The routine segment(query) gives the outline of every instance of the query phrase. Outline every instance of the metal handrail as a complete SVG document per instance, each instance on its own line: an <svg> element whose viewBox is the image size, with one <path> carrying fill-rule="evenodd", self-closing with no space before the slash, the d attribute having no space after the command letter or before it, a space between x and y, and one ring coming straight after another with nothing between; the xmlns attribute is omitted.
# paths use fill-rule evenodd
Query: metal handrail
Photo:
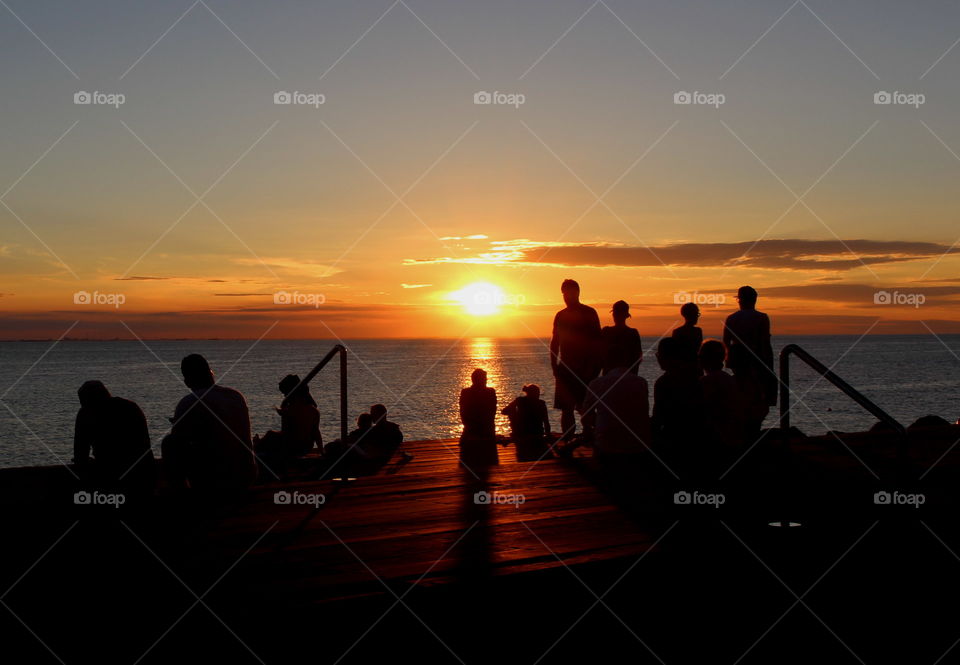
<svg viewBox="0 0 960 665"><path fill-rule="evenodd" d="M789 361L790 355L795 355L822 376L881 421L893 428L895 432L905 437L907 432L903 425L866 397L834 373L826 366L796 344L789 344L782 349L779 356L780 374L780 429L785 432L790 429L790 382Z"/></svg>
<svg viewBox="0 0 960 665"><path fill-rule="evenodd" d="M341 344L336 344L320 361L301 381L299 385L305 385L317 375L332 359L335 355L339 354L340 358L340 411L341 439L346 440L348 433L348 404L347 397L348 393L347 374L347 348Z"/></svg>

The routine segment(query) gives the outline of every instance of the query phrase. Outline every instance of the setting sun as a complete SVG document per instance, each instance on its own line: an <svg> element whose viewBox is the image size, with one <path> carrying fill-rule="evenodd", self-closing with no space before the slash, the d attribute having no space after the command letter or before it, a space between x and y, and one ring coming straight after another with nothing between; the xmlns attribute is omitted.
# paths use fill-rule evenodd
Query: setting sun
<svg viewBox="0 0 960 665"><path fill-rule="evenodd" d="M499 286L486 282L475 282L449 294L450 299L460 304L466 313L476 316L488 316L498 312L505 297L503 290Z"/></svg>

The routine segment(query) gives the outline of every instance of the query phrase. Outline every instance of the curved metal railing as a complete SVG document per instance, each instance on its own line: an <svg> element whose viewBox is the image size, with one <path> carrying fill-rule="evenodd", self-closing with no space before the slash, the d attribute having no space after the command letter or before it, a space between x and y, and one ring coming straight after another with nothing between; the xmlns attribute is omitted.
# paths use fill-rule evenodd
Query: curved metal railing
<svg viewBox="0 0 960 665"><path fill-rule="evenodd" d="M796 344L789 344L782 349L779 356L780 372L780 429L785 432L790 429L790 382L789 359L791 355L795 355L818 373L882 422L886 424L901 436L906 436L907 432L904 426L882 409L854 388L806 351Z"/></svg>

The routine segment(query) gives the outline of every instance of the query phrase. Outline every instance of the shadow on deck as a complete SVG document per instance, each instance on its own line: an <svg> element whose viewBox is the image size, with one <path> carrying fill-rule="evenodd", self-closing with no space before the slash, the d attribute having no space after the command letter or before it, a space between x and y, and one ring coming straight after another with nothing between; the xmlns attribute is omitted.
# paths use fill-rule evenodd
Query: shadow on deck
<svg viewBox="0 0 960 665"><path fill-rule="evenodd" d="M721 662L778 662L827 656L850 660L895 657L932 663L955 641L944 632L956 623L925 596L934 588L952 599L957 571L957 456L950 454L960 432L955 429L913 434L909 464L898 464L891 441L880 435L838 435L793 442L792 452L768 440L716 482L693 483L654 466L638 478L629 502L610 492L588 456L566 461L517 462L512 447L501 449L501 463L484 480L459 467L455 440L405 443L414 459L394 462L377 475L346 483L298 477L258 486L244 500L216 508L163 502L138 515L110 508L73 505L71 478L64 468L0 470L0 502L6 515L3 575L4 634L34 662L73 662L95 651L100 662L284 662L306 654L319 663L364 662L406 654L424 662L562 662L602 656L642 662L683 662L692 658ZM873 495L879 491L923 492L923 506L875 504ZM723 506L674 504L677 491L723 494ZM774 520L800 522L796 528L770 528Z"/></svg>

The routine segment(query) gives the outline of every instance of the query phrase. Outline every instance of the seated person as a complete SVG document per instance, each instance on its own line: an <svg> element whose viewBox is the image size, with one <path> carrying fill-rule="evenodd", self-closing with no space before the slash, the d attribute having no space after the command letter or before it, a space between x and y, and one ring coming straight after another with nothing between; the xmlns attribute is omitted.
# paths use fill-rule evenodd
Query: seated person
<svg viewBox="0 0 960 665"><path fill-rule="evenodd" d="M256 480L257 468L252 448L248 407L242 394L236 390L216 384L213 373L204 357L198 354L190 354L181 361L181 370L185 383L191 392L180 400L175 410L171 432L162 443L163 464L169 481L173 487L189 487L206 491L243 490Z"/></svg>
<svg viewBox="0 0 960 665"><path fill-rule="evenodd" d="M382 404L375 404L370 407L370 414L373 425L368 450L384 458L384 462L388 461L403 442L403 434L399 426L395 423L387 420L387 408Z"/></svg>
<svg viewBox="0 0 960 665"><path fill-rule="evenodd" d="M280 408L276 409L281 418L281 428L279 432L273 430L269 431L262 437L254 437L254 447L258 457L268 466L284 466L291 458L306 456L316 445L322 452L322 439L319 428L320 415L315 402L310 393L308 384L301 384L299 376L291 374L283 378L279 384L279 389L284 396Z"/></svg>
<svg viewBox="0 0 960 665"><path fill-rule="evenodd" d="M696 372L699 350L703 341L703 333L701 328L696 325L701 315L699 307L694 302L688 302L681 306L680 312L685 321L683 325L673 330L672 337L680 342L684 361L692 371Z"/></svg>
<svg viewBox="0 0 960 665"><path fill-rule="evenodd" d="M626 366L617 366L590 382L584 406L585 418L593 423L594 434L593 445L598 461L609 464L621 460L634 459L651 446L651 435L649 411L648 385L645 379L635 374Z"/></svg>
<svg viewBox="0 0 960 665"><path fill-rule="evenodd" d="M339 477L343 475L352 476L373 474L381 465L376 462L374 449L367 449L372 438L373 418L370 413L360 413L356 420L357 427L349 433L345 439L337 439L324 446L324 456L326 461L323 473L335 475Z"/></svg>
<svg viewBox="0 0 960 665"><path fill-rule="evenodd" d="M481 468L497 464L499 460L496 442L495 425L497 398L495 389L487 386L487 373L482 369L476 368L471 375L472 385L461 390L459 401L459 409L463 430L460 440L460 460L468 469Z"/></svg>
<svg viewBox="0 0 960 665"><path fill-rule="evenodd" d="M511 425L511 434L516 446L517 460L522 461L538 460L545 456L549 448L550 424L546 402L540 398L541 392L540 385L530 384L522 387L523 395L516 398L500 412L508 417Z"/></svg>
<svg viewBox="0 0 960 665"><path fill-rule="evenodd" d="M689 371L686 353L683 342L672 337L662 339L658 345L657 360L664 373L654 383L654 402L651 421L654 440L657 444L675 453L689 452L692 447L698 446L702 437L703 417L703 404L702 389L697 376Z"/></svg>
<svg viewBox="0 0 960 665"><path fill-rule="evenodd" d="M112 395L101 381L87 381L77 390L81 407L76 416L74 440L74 462L82 479L96 486L134 493L152 494L156 478L155 462L146 420L142 410L135 402Z"/></svg>
<svg viewBox="0 0 960 665"><path fill-rule="evenodd" d="M744 428L744 416L740 390L734 377L723 370L727 349L720 340L707 340L701 347L699 355L701 368L704 374L700 378L700 384L703 392L706 433L708 438L728 449L735 448L743 442Z"/></svg>

